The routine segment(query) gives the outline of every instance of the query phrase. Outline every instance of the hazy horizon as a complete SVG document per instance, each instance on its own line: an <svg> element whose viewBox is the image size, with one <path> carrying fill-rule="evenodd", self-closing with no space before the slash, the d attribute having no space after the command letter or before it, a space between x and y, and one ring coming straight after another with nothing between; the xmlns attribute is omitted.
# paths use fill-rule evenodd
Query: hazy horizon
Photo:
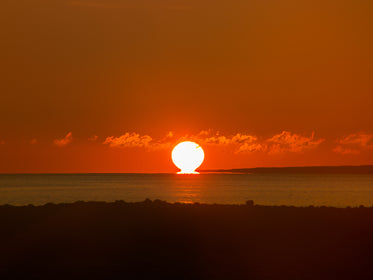
<svg viewBox="0 0 373 280"><path fill-rule="evenodd" d="M351 170L355 169L355 170L359 168L364 170L368 174L373 173L373 165L312 165L309 166L282 166L278 167L274 166L263 166L251 167L245 168L247 167L235 168L228 168L220 169L222 168L212 169L198 169L196 170L202 174L209 173L233 172L241 170L252 170L254 171L259 169L264 170L271 170L276 169L276 170L299 169L299 170L306 169L313 169L324 168L334 171L331 169L341 169L341 171L345 171L350 168ZM34 173L36 172L15 173L17 172L11 173L0 173L4 175L10 174L18 175L26 174L24 175L31 174L47 175L49 174L53 175L64 174L177 174L177 172L90 172L56 172ZM199 175L197 174L185 174L188 176Z"/></svg>

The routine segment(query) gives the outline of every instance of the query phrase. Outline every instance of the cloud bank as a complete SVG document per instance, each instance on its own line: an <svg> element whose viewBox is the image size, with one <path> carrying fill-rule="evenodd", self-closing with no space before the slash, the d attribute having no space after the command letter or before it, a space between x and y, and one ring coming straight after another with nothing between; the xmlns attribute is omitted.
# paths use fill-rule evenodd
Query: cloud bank
<svg viewBox="0 0 373 280"><path fill-rule="evenodd" d="M275 135L271 138L267 140L268 144L269 153L275 154L273 153L290 152L303 152L306 150L315 148L325 141L325 139L315 139L314 137L315 133L313 131L310 137L303 136L298 134L292 133L288 131L283 131L282 133Z"/></svg>
<svg viewBox="0 0 373 280"><path fill-rule="evenodd" d="M373 149L373 134L369 134L362 132L357 133L351 134L342 138L337 141L338 145L333 150L334 152L342 154L360 154L363 150L372 149Z"/></svg>
<svg viewBox="0 0 373 280"><path fill-rule="evenodd" d="M142 136L137 133L132 133L126 132L126 133L118 137L111 136L106 138L106 139L103 143L103 144L107 144L111 147L122 147L120 148L127 147L149 147L152 140L151 136L146 135Z"/></svg>
<svg viewBox="0 0 373 280"><path fill-rule="evenodd" d="M284 131L279 134L275 135L268 139L261 139L254 135L238 133L231 135L223 135L218 132L213 132L210 130L205 130L195 135L185 135L181 137L177 137L171 132L161 139L155 140L148 135L143 135L133 132L129 132L117 137L113 136L107 137L103 144L107 144L111 147L117 147L121 148L130 147L140 147L152 150L166 149L170 149L180 142L189 140L194 141L203 146L228 146L234 149L234 153L242 153L265 152L272 154L288 152L303 152L307 150L315 148L321 144L325 139L315 139L313 132L309 137L298 134L292 133L288 131Z"/></svg>

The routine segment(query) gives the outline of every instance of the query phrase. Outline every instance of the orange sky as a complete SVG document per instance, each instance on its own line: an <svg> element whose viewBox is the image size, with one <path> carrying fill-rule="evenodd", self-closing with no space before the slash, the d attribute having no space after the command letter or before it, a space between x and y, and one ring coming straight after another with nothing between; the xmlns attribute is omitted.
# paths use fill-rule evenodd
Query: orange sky
<svg viewBox="0 0 373 280"><path fill-rule="evenodd" d="M173 172L177 170L170 160L171 147L182 139L195 139L205 149L206 157L201 169L267 166L373 164L373 53L373 1L290 0L274 1L146 0L142 1L116 0L29 0L9 1L2 1L0 14L0 172Z"/></svg>

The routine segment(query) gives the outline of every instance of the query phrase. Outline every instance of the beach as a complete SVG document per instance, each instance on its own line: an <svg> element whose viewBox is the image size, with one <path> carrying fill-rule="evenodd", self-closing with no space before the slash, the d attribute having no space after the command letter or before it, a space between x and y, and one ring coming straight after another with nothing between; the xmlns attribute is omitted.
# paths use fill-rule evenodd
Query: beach
<svg viewBox="0 0 373 280"><path fill-rule="evenodd" d="M373 272L371 268L373 260L373 207L342 208L314 207L260 206L251 201L241 205L196 204L169 203L158 200L137 203L115 202L78 202L67 204L48 204L41 206L0 206L1 240L0 279L107 279L371 279Z"/></svg>

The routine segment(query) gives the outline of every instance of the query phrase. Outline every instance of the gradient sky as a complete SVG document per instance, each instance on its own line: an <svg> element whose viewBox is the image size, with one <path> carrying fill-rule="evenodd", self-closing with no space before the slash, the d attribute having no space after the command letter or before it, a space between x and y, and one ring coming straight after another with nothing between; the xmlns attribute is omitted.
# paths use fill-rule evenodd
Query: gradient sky
<svg viewBox="0 0 373 280"><path fill-rule="evenodd" d="M170 157L172 146L182 139L196 140L204 148L206 157L201 169L265 166L281 166L373 164L373 2L369 0L332 1L328 0L239 1L201 0L93 0L68 1L62 0L4 0L0 5L0 172L173 172L177 170Z"/></svg>

